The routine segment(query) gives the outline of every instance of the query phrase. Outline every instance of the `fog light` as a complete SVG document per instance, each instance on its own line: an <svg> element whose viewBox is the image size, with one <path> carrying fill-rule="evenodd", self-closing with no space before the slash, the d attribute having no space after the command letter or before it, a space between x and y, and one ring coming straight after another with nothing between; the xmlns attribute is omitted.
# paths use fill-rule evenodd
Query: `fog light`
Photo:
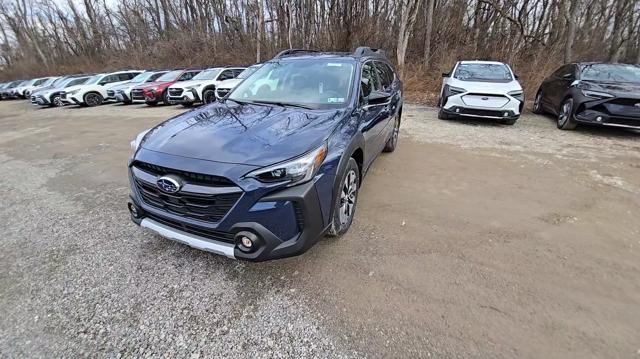
<svg viewBox="0 0 640 359"><path fill-rule="evenodd" d="M596 119L597 122L602 122L602 117L600 116L599 115Z"/></svg>
<svg viewBox="0 0 640 359"><path fill-rule="evenodd" d="M135 218L139 218L140 213L139 212L135 205L129 202L128 205L128 207L132 216Z"/></svg>
<svg viewBox="0 0 640 359"><path fill-rule="evenodd" d="M459 107L458 109L457 107L455 111L457 112L455 113L457 113L461 112L460 111Z"/></svg>
<svg viewBox="0 0 640 359"><path fill-rule="evenodd" d="M261 245L261 241L259 237L255 234L251 232L247 231L240 231L235 236L235 240L237 244L238 248L244 252L251 252L257 249Z"/></svg>
<svg viewBox="0 0 640 359"><path fill-rule="evenodd" d="M503 115L504 117L508 117L509 115L509 113L508 112L504 112Z"/></svg>
<svg viewBox="0 0 640 359"><path fill-rule="evenodd" d="M250 249L253 245L253 243L249 237L242 236L241 239L241 244L246 247Z"/></svg>

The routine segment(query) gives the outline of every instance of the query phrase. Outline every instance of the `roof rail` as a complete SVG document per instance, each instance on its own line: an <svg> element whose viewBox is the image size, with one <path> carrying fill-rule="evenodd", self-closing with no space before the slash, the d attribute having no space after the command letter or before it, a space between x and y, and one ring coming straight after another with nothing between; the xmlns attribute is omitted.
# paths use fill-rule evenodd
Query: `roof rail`
<svg viewBox="0 0 640 359"><path fill-rule="evenodd" d="M279 58L286 56L292 55L298 53L316 53L321 52L317 50L301 49L288 49L282 51L276 55L275 54L274 59Z"/></svg>
<svg viewBox="0 0 640 359"><path fill-rule="evenodd" d="M367 47L365 46L361 46L363 47L358 47L354 52L355 57L356 56L378 56L385 57L385 51L380 49Z"/></svg>

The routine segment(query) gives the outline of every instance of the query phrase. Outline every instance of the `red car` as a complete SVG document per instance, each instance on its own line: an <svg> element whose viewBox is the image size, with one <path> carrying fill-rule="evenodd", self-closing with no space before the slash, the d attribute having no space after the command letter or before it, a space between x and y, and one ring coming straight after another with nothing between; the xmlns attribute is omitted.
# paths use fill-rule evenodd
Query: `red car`
<svg viewBox="0 0 640 359"><path fill-rule="evenodd" d="M131 93L133 102L143 101L150 106L154 106L161 102L165 105L171 104L168 97L168 87L180 81L185 81L189 80L202 71L201 69L180 69L170 71L158 78L155 82L143 84L132 89Z"/></svg>

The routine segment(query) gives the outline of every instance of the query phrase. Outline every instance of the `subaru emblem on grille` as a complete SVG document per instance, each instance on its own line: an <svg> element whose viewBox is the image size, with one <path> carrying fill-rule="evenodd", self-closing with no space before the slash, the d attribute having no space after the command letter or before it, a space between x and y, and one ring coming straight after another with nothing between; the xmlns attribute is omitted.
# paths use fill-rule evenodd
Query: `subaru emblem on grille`
<svg viewBox="0 0 640 359"><path fill-rule="evenodd" d="M175 193L179 191L182 186L180 179L174 176L169 175L167 176L163 176L158 179L156 183L157 187L162 191L166 193Z"/></svg>

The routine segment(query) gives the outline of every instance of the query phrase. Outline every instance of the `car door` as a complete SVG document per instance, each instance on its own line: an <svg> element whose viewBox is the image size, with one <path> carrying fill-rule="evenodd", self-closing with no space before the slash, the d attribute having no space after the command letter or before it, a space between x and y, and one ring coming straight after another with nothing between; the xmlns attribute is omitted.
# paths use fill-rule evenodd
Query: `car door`
<svg viewBox="0 0 640 359"><path fill-rule="evenodd" d="M546 97L548 101L549 109L556 113L560 106L566 92L576 77L575 70L575 66L571 64L562 66L559 70L554 73L554 78L548 83L546 91Z"/></svg>
<svg viewBox="0 0 640 359"><path fill-rule="evenodd" d="M382 134L386 121L389 117L388 110L389 106L384 104L370 103L369 96L373 93L382 91L382 86L375 66L374 61L367 61L362 66L360 86L359 103L361 114L360 130L363 134L365 141L365 162L364 167L367 168L380 151L383 144L381 140Z"/></svg>
<svg viewBox="0 0 640 359"><path fill-rule="evenodd" d="M389 105L384 107L386 119L384 121L384 127L381 132L382 138L381 137L382 146L385 146L387 140L390 136L394 128L393 114L395 114L396 110L400 104L401 95L399 86L400 82L396 80L395 73L387 63L380 61L375 61L374 63L378 76L380 79L381 90L389 95Z"/></svg>

